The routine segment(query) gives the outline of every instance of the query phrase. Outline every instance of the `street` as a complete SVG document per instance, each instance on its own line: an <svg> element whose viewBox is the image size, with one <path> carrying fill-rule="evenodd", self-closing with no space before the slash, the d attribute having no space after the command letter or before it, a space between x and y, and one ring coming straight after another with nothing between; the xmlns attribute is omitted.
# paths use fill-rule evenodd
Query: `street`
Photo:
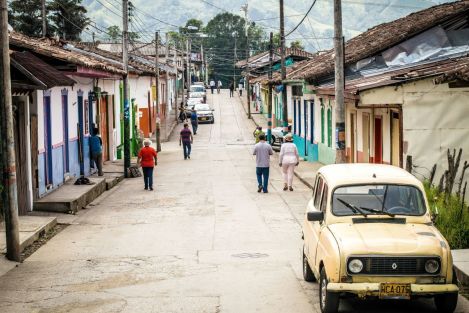
<svg viewBox="0 0 469 313"><path fill-rule="evenodd" d="M271 178L269 194L257 193L254 158L251 154L254 124L246 118L238 96L230 99L226 89L220 95L208 93L208 103L214 108L215 124L201 124L194 140L191 159L185 160L178 142L179 124L170 141L164 144L158 160L155 191L144 191L142 178L127 179L92 203L87 210L82 210L69 226L17 267L0 278L0 312L233 312L319 312L317 283L306 283L302 277L301 254L302 245L301 224L306 204L311 195L311 190L295 179L293 192L283 192L280 171L274 158L271 164ZM431 298L412 302L343 300L339 312L436 312ZM460 296L457 312L469 312L468 301Z"/></svg>

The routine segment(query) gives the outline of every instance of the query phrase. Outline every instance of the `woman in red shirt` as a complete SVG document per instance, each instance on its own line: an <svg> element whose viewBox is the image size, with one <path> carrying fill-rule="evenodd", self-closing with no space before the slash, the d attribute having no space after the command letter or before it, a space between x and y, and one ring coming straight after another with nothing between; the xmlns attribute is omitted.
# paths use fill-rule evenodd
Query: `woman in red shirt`
<svg viewBox="0 0 469 313"><path fill-rule="evenodd" d="M145 188L143 189L153 191L153 171L154 167L157 163L157 154L154 148L151 147L151 140L147 139L144 142L144 147L140 151L138 155L137 165L142 167L144 179Z"/></svg>

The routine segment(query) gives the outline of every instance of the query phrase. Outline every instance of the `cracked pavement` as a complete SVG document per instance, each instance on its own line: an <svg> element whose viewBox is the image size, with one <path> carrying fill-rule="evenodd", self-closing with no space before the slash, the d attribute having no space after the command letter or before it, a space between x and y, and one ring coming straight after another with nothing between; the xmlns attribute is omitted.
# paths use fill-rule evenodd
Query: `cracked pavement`
<svg viewBox="0 0 469 313"><path fill-rule="evenodd" d="M128 179L97 199L85 210L80 211L73 223L37 251L24 262L0 278L0 312L168 312L216 313L221 312L318 312L318 285L304 282L301 271L301 250L302 246L300 222L311 191L295 179L295 192L284 192L279 169L272 161L270 194L258 194L255 173L255 163L251 153L254 124L245 117L238 98L229 98L226 89L220 95L207 95L214 110L216 124L200 125L193 147L192 159L185 161L175 135L169 143L164 143L156 173L155 192L144 191L142 178ZM432 300L409 302L343 300L341 306L342 312L435 312ZM467 301L461 298L458 312L469 311Z"/></svg>

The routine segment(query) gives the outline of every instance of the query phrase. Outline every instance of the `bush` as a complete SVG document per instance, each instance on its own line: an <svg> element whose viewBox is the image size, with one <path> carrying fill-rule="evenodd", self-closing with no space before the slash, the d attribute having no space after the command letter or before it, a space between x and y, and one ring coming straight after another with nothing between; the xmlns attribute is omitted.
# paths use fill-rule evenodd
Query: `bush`
<svg viewBox="0 0 469 313"><path fill-rule="evenodd" d="M451 195L447 196L444 192L439 193L437 187L431 186L427 181L424 184L427 197L429 202L430 210L433 214L437 213L438 214L435 220L435 225L447 240L452 250L453 249L462 249L469 248L469 213L467 204L455 195Z"/></svg>

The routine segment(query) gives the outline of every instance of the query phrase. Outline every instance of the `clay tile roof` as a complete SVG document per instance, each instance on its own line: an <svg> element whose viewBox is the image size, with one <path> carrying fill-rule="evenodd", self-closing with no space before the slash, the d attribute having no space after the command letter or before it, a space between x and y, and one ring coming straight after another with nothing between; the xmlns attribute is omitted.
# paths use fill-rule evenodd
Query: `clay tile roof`
<svg viewBox="0 0 469 313"><path fill-rule="evenodd" d="M14 52L11 54L12 62L16 62L19 67L21 67L22 71L27 71L28 76L32 76L37 79L44 84L47 88L51 88L57 86L72 86L75 82L74 80L68 77L58 70L51 66L46 63L32 54L28 52L24 51L25 52Z"/></svg>
<svg viewBox="0 0 469 313"><path fill-rule="evenodd" d="M346 42L345 49L345 64L350 64L378 53L439 24L459 14L469 11L469 0L462 0L460 1L438 5L409 15L391 22L380 24L357 36ZM325 76L332 73L334 69L334 51L332 49L324 53L314 57L303 67L291 73L289 79L307 79L314 80Z"/></svg>
<svg viewBox="0 0 469 313"><path fill-rule="evenodd" d="M38 54L50 57L82 66L109 72L116 74L124 74L122 67L111 62L106 62L105 60L96 58L77 52L64 49L64 43L53 39L47 38L37 39L39 38L32 38L16 32L9 32L10 46L14 46L22 48Z"/></svg>
<svg viewBox="0 0 469 313"><path fill-rule="evenodd" d="M301 49L295 48L286 48L285 53L286 57L295 57L310 58L314 56L314 54ZM269 51L266 51L259 53L250 57L248 61L253 62L269 55ZM247 59L243 59L243 60L238 61L235 65L240 68L245 67L247 63ZM279 56L281 52L279 47L277 50L273 52Z"/></svg>

